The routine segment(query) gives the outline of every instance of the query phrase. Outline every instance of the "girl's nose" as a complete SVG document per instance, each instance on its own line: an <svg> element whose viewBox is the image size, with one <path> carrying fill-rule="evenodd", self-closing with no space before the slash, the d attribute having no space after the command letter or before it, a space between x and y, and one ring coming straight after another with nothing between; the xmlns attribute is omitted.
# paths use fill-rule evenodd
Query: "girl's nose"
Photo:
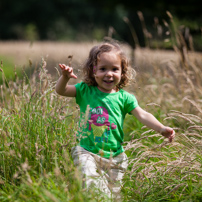
<svg viewBox="0 0 202 202"><path fill-rule="evenodd" d="M107 71L105 75L108 76L112 76L113 75L112 71Z"/></svg>

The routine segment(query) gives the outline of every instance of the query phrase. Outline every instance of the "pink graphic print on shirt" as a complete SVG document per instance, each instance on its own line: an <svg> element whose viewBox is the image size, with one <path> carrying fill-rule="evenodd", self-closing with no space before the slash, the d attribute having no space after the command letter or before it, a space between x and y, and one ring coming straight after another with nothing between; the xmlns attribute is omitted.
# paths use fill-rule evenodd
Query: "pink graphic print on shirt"
<svg viewBox="0 0 202 202"><path fill-rule="evenodd" d="M90 131L93 130L94 138L95 143L104 142L108 142L108 139L110 132L109 133L110 128L109 115L107 109L103 107L99 106L99 107L94 108L90 110L90 116L88 122L89 120L89 129ZM111 129L115 129L117 127L113 122L111 125Z"/></svg>

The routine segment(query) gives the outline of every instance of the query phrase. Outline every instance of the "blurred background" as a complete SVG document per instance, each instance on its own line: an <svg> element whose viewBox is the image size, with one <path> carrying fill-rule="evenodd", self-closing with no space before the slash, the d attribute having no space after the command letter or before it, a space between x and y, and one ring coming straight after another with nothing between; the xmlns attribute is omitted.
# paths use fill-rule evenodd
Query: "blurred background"
<svg viewBox="0 0 202 202"><path fill-rule="evenodd" d="M202 11L199 0L184 0L183 2L179 0L166 0L162 1L156 0L152 1L112 0L104 0L100 1L88 0L20 0L16 1L10 0L0 0L0 40L21 40L36 41L40 40L63 41L82 41L101 40L106 36L112 37L118 40L129 43L132 47L138 45L142 47L149 46L152 48L172 48L169 43L165 44L161 42L168 36L166 24L170 22L170 18L166 12L169 11L175 22L175 29L180 29L183 35L186 35L186 41L191 35L195 49L202 50L201 28L202 26Z"/></svg>
<svg viewBox="0 0 202 202"><path fill-rule="evenodd" d="M185 47L187 51L201 52L202 48L202 11L199 0L185 1L175 0L156 1L106 0L99 1L87 0L20 0L16 1L10 0L0 0L0 59L3 63L1 67L9 78L14 76L13 67L24 67L30 71L29 67L31 63L39 66L42 58L47 61L50 72L55 72L54 67L60 63L68 63L68 55L73 55L73 65L78 67L85 59L92 45L100 41L114 39L119 41L127 46L127 51L133 66L139 65L138 60L135 54L138 55L137 48L153 50L177 50L183 52ZM149 60L148 55L153 54L150 52L145 55L145 59Z"/></svg>

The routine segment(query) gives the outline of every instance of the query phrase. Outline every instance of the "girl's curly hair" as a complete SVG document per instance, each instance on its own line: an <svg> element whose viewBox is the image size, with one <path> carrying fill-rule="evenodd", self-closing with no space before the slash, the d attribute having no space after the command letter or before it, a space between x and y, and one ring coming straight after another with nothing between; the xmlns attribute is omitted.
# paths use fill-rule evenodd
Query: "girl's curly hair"
<svg viewBox="0 0 202 202"><path fill-rule="evenodd" d="M93 71L93 67L96 66L99 59L99 57L102 53L109 52L113 51L117 53L121 60L122 74L121 80L119 84L117 86L118 89L120 89L128 85L133 78L134 78L135 70L133 69L129 66L129 62L125 54L122 50L118 43L114 42L105 42L101 44L93 47L90 51L89 55L85 63L84 64L83 70L84 76L84 82L89 85L97 86L97 83L94 76L93 77L94 72Z"/></svg>

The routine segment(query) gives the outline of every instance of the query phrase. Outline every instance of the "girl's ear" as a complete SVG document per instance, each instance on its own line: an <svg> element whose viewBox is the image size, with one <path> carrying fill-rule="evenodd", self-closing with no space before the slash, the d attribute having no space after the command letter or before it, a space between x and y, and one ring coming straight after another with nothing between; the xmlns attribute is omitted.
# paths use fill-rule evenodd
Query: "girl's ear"
<svg viewBox="0 0 202 202"><path fill-rule="evenodd" d="M93 76L96 77L96 66L93 66Z"/></svg>
<svg viewBox="0 0 202 202"><path fill-rule="evenodd" d="M93 73L97 72L96 71L96 66L94 66L93 69Z"/></svg>

